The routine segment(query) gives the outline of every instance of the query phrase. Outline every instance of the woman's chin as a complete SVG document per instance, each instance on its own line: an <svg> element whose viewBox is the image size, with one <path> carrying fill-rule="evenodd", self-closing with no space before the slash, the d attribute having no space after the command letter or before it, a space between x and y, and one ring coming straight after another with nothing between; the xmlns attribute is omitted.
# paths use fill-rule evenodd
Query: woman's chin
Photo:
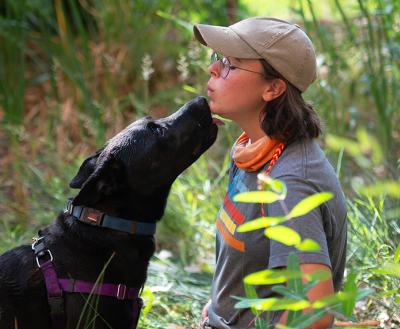
<svg viewBox="0 0 400 329"><path fill-rule="evenodd" d="M215 114L220 115L220 110L215 102L210 98L209 101L209 106L212 113Z"/></svg>

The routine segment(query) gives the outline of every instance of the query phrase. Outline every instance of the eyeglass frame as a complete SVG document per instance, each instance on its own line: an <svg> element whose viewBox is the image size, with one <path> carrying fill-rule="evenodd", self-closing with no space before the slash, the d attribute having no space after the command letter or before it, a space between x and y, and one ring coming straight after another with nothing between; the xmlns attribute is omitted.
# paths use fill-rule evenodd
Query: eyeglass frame
<svg viewBox="0 0 400 329"><path fill-rule="evenodd" d="M265 74L255 71L239 67L231 64L230 60L225 56L223 56L216 52L212 52L210 60L210 65L212 65L217 62L220 61L220 72L222 72L225 67L229 68L225 76L222 76L222 74L220 74L221 78L226 79L228 76L231 70L233 70L237 69L261 75L265 78L266 78Z"/></svg>

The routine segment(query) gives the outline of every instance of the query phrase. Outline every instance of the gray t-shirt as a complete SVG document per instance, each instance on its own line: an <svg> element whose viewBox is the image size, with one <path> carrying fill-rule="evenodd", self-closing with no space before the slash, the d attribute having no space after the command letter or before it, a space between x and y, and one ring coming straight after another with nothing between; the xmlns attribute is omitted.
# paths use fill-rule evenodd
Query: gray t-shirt
<svg viewBox="0 0 400 329"><path fill-rule="evenodd" d="M256 172L246 172L236 167L232 161L229 173L229 181L228 190L216 221L217 230L216 243L216 268L212 284L211 298L212 302L209 308L209 322L211 326L221 329L243 329L253 327L252 322L255 316L249 309L235 309L234 305L237 301L231 296L245 296L243 278L248 274L268 268L283 267L287 265L287 258L290 252L296 252L301 263L318 263L328 265L332 271L335 291L340 289L344 271L346 254L347 227L345 198L334 170L315 140L304 140L293 143L286 147L271 171L270 176L283 181L287 187L287 196L284 202L290 211L301 200L310 195L325 191L333 192L335 197L306 215L289 221L283 224L295 229L303 239L308 238L320 243L320 252L303 252L267 238L263 229L244 233L237 233L237 227L241 224L261 216L261 204L233 202L233 196L241 192L257 190L257 173L266 170L269 163ZM265 216L280 216L285 214L280 203L264 204ZM274 296L269 285L255 286L258 297L264 298ZM272 325L278 321L282 311L269 313L269 323Z"/></svg>

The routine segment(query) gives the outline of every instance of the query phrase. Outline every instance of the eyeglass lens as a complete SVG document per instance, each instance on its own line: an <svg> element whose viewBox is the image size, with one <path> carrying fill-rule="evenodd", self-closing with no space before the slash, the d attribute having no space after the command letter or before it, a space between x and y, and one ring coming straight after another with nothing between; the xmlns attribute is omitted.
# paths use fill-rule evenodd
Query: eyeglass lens
<svg viewBox="0 0 400 329"><path fill-rule="evenodd" d="M228 59L229 58L224 57L219 54L215 52L213 52L211 56L210 66L211 65L218 61L219 61L220 76L224 79L228 76L230 69L231 64L230 63Z"/></svg>

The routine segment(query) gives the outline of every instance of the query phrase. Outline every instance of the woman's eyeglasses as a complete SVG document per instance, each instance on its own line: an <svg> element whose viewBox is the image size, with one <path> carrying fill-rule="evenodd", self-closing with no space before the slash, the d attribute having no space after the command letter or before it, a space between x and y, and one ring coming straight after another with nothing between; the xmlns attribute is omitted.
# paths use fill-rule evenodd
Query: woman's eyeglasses
<svg viewBox="0 0 400 329"><path fill-rule="evenodd" d="M232 65L227 57L222 56L219 54L215 52L213 52L211 56L210 63L210 65L214 64L215 62L219 61L220 65L219 67L219 71L221 78L225 79L228 75L230 71L231 70L238 69L254 73L259 74L265 77L263 73L250 70Z"/></svg>

